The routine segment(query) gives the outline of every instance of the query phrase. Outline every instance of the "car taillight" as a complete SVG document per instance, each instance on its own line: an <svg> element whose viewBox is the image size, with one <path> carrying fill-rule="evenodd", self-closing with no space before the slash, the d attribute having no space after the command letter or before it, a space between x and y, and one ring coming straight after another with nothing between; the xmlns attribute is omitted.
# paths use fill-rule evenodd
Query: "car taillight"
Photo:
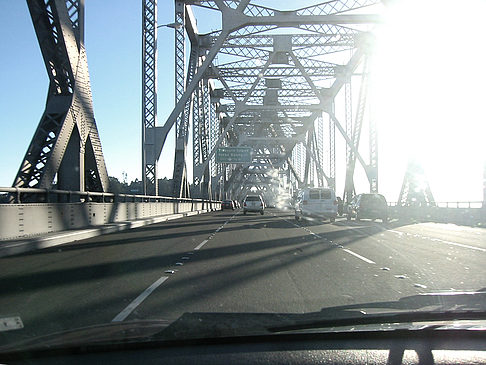
<svg viewBox="0 0 486 365"><path fill-rule="evenodd" d="M260 206L263 206L263 203L261 201Z"/></svg>
<svg viewBox="0 0 486 365"><path fill-rule="evenodd" d="M244 204L245 208L247 205L245 201Z"/></svg>
<svg viewBox="0 0 486 365"><path fill-rule="evenodd" d="M307 205L308 203L308 201L307 200L303 200L303 205Z"/></svg>

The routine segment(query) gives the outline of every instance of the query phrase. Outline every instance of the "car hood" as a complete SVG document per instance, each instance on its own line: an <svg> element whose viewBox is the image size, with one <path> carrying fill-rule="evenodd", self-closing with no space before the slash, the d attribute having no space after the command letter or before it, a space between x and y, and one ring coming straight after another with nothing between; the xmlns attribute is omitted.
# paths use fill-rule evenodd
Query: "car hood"
<svg viewBox="0 0 486 365"><path fill-rule="evenodd" d="M335 307L324 308L318 312L300 314L296 313L185 313L175 321L161 320L153 320L118 322L81 328L30 339L0 348L0 353L41 349L65 348L75 346L138 343L144 342L250 336L304 331L321 332L372 331L403 329L423 329L431 325L436 329L447 329L454 328L482 330L486 329L486 291L479 292L454 292L421 294L402 298L398 301L366 303Z"/></svg>

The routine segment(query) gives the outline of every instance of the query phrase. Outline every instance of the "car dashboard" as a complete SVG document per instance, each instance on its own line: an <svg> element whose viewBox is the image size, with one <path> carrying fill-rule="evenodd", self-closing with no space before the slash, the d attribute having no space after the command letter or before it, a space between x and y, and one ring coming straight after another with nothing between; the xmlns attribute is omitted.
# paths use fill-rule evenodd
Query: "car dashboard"
<svg viewBox="0 0 486 365"><path fill-rule="evenodd" d="M48 349L7 354L0 354L0 363L5 364L94 364L98 363L109 364L195 364L288 364L292 363L307 364L470 364L486 363L485 331L457 330L428 330L403 330L387 331L327 333L300 333L221 338L197 340L129 343Z"/></svg>

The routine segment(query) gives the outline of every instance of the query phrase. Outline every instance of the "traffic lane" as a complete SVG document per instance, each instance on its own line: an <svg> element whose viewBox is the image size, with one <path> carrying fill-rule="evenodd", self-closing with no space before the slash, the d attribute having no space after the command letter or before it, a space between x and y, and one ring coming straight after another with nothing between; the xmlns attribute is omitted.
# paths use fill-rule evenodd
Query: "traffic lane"
<svg viewBox="0 0 486 365"><path fill-rule="evenodd" d="M162 223L143 227L128 231L100 236L30 253L0 259L2 270L0 274L0 284L2 288L2 294L8 294L18 285L25 291L30 289L68 283L72 281L76 283L97 277L98 271L100 276L116 276L139 265L141 260L146 260L153 256L158 259L153 262L146 262L143 268L160 267L163 263L159 260L166 259L168 264L173 261L171 250L176 256L181 248L185 250L190 250L192 245L211 234L223 223L229 219L230 215L218 213L211 217L196 216L194 220L187 219L178 223ZM89 272L83 271L87 267L91 268Z"/></svg>
<svg viewBox="0 0 486 365"><path fill-rule="evenodd" d="M0 285L1 289L0 306L2 315L20 315L26 329L1 333L0 342L73 328L100 323L107 323L144 289L163 274L164 268L179 260L184 253L193 249L196 241L204 239L209 232L213 232L231 216L217 211L209 216L195 216L182 219L177 222L168 222L124 232L94 238L34 253L0 259L2 270L0 274ZM187 233L192 230L194 234L188 238Z"/></svg>
<svg viewBox="0 0 486 365"><path fill-rule="evenodd" d="M355 222L340 221L334 224L314 224L311 229L330 239L334 243L345 247L376 262L383 271L387 272L395 278L428 292L436 290L478 290L486 287L486 283L483 273L485 253L477 250L473 247L452 245L444 241L425 239L421 234L404 234L395 230L401 228L388 229L390 225L377 223L369 221ZM444 234L442 225L437 225L435 234L440 235ZM411 225L405 228L411 231L415 227L420 228L421 225ZM430 226L428 228L429 232L433 233Z"/></svg>
<svg viewBox="0 0 486 365"><path fill-rule="evenodd" d="M317 240L316 236L298 227L271 219L267 216L247 215L239 227L232 227L230 222L214 234L215 241L209 240L209 244L200 249L206 249L223 237L220 233L227 233L221 244L227 249L228 255L232 255L230 244L235 237L244 237L240 232L257 232L264 238L263 242L258 241L258 237L248 238L254 249L261 251L270 249L262 259L249 257L250 261L245 260L234 268L219 270L213 267L210 276L201 274L204 270L196 270L193 276L194 280L189 281L196 290L187 290L177 296L169 295L170 301L157 306L158 310L152 312L158 317L170 315L159 308L179 308L172 316L180 315L185 301L190 303L189 309L196 310L206 308L210 311L235 311L235 309L255 311L293 311L297 312L317 310L322 307L371 301L399 299L403 294L417 294L403 281L395 283L387 272L376 274L376 269L352 256L346 255L339 255L328 262L317 259L323 254L326 245L337 250L328 242L320 247L316 245L308 247L304 244ZM82 303L81 308L74 311L84 317L83 309L92 315L106 307L112 312L114 307L120 308L120 299L106 297L96 301L90 309L89 303ZM282 246L282 238L268 242L270 237L278 237L277 232L292 240L291 245L298 245L290 250L272 255L271 245L274 249ZM159 293L164 293L165 284L180 286L170 281L182 280L186 269L192 266L185 264L175 275L162 284ZM160 276L155 275L149 280L145 280L145 285L139 285L129 298L125 298L122 307ZM207 260L219 257L227 260L219 248L219 252L209 251ZM64 314L65 305L56 310L59 317L67 318L73 311ZM250 256L248 246L242 246L241 255ZM68 325L62 328L72 328L76 318L71 318ZM230 295L211 295L230 290ZM180 285L181 290L188 288L186 281ZM77 299L81 301L87 296L82 292ZM232 276L227 274L231 272L243 274ZM230 288L233 286L239 288L236 292ZM366 296L360 296L363 292L366 287ZM289 216L283 218L290 222ZM268 273L260 276L260 272ZM202 260L203 266L208 265Z"/></svg>
<svg viewBox="0 0 486 365"><path fill-rule="evenodd" d="M192 255L190 261L186 262L158 291L153 293L128 319L141 318L154 318L175 319L187 311L208 311L212 312L248 310L265 311L260 302L255 303L248 295L262 296L262 288L253 286L244 296L240 295L242 286L248 281L252 282L261 276L261 272L282 261L282 256L291 255L294 251L314 239L311 235L304 235L267 213L263 217L258 214L238 215L221 230L200 250ZM289 281L286 277L274 281ZM276 309L269 308L269 312Z"/></svg>
<svg viewBox="0 0 486 365"><path fill-rule="evenodd" d="M451 241L436 240L425 237L420 234L398 234L394 232L388 231L375 238L378 245L382 244L395 251L396 262L403 263L406 259L414 265L416 271L410 271L410 276L418 285L423 284L425 291L450 290L481 290L486 288L486 278L484 274L484 264L486 260L486 250L478 251L476 246L450 244ZM444 235L441 227L436 227L437 235Z"/></svg>
<svg viewBox="0 0 486 365"><path fill-rule="evenodd" d="M475 247L482 252L486 252L486 228L463 226L453 224L431 223L418 223L420 224L406 225L395 228L395 231L410 235L422 239L430 240L432 242L457 244Z"/></svg>
<svg viewBox="0 0 486 365"><path fill-rule="evenodd" d="M395 301L406 295L416 295L418 289L402 281L397 281L379 270L376 264L371 264L345 252L325 239L317 237L304 230L289 223L289 215L280 216L277 211L274 216L255 217L238 215L184 265L137 308L128 319L163 319L174 320L185 312L294 312L298 313L318 311L325 307L381 301ZM244 234L234 234L243 229Z"/></svg>

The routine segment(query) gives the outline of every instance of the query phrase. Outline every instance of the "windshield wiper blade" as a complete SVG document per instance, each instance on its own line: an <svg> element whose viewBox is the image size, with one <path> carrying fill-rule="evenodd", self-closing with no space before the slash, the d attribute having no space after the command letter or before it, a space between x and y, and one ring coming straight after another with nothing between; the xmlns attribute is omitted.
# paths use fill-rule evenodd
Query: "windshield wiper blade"
<svg viewBox="0 0 486 365"><path fill-rule="evenodd" d="M356 314L349 317L297 322L289 325L266 327L269 332L282 332L312 329L354 326L399 323L429 322L442 321L475 320L486 320L486 312L482 311L446 311L424 312L415 312L395 313L390 313L372 314L368 315L360 312L350 312Z"/></svg>

